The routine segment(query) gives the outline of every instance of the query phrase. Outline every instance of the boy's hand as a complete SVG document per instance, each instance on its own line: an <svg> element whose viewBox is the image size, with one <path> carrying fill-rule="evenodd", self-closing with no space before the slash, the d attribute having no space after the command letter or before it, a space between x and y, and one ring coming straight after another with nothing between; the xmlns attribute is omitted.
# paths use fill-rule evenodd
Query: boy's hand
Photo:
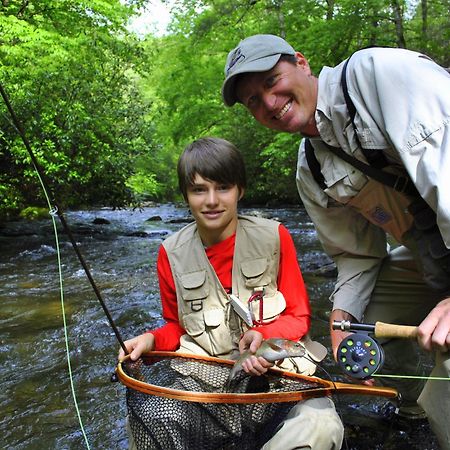
<svg viewBox="0 0 450 450"><path fill-rule="evenodd" d="M133 338L124 342L125 346L130 353L130 359L135 362L141 355L141 354L149 352L154 349L155 341L154 335L150 333L145 333L141 335ZM118 356L118 360L122 361L125 356L125 353L121 347Z"/></svg>
<svg viewBox="0 0 450 450"><path fill-rule="evenodd" d="M241 354L248 349L251 353L255 353L260 346L263 340L262 334L255 330L248 330L244 334L239 342L239 350Z"/></svg>
<svg viewBox="0 0 450 450"><path fill-rule="evenodd" d="M242 361L242 367L244 371L250 374L258 376L263 374L267 372L268 368L272 367L274 363L268 361L262 357L253 356L249 356ZM263 337L261 333L260 333L255 330L248 330L242 337L239 343L239 349L241 354L247 351L253 354L257 351L263 341Z"/></svg>

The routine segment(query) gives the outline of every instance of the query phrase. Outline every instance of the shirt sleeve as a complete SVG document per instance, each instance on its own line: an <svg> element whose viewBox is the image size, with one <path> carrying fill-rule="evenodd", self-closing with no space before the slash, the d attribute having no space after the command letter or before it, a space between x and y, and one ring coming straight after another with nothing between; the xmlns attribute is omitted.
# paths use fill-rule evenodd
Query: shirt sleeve
<svg viewBox="0 0 450 450"><path fill-rule="evenodd" d="M157 263L157 271L158 275L162 308L162 315L167 324L149 332L155 336L155 350L166 351L172 351L178 349L180 344L180 337L186 332L179 324L177 300L175 285L171 269L166 252L161 244L159 251Z"/></svg>
<svg viewBox="0 0 450 450"><path fill-rule="evenodd" d="M308 332L310 325L310 317L311 313L309 299L300 269L297 258L296 250L291 235L284 225L279 224L280 250L280 257L278 277L277 281L278 289L283 295L286 301L286 309L283 311L278 319L271 323L255 328L255 330L261 333L265 339L273 337L279 337L297 341Z"/></svg>
<svg viewBox="0 0 450 450"><path fill-rule="evenodd" d="M406 169L420 194L437 214L437 223L447 247L450 248L450 193L448 178L450 171L450 77L448 72L425 56L412 51L379 49L370 53L370 57L359 57L349 63L349 93L356 102L358 97L368 106L372 118L383 133L393 150L395 156Z"/></svg>
<svg viewBox="0 0 450 450"><path fill-rule="evenodd" d="M351 208L328 199L320 204L312 199L307 193L313 191L314 181L303 159L299 156L299 164L297 172L297 183L300 196L304 206L315 227L319 239L325 251L336 263L338 274L334 290L330 297L333 304L333 309L341 309L353 315L357 320L361 321L375 284L382 261L387 255L388 248L385 232L368 221L360 214ZM315 184L315 189L321 189Z"/></svg>

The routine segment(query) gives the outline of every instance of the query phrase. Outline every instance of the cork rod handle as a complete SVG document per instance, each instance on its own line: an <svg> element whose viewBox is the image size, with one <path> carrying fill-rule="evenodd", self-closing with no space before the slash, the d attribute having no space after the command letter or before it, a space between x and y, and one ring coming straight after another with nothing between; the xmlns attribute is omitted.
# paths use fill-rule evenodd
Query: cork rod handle
<svg viewBox="0 0 450 450"><path fill-rule="evenodd" d="M397 325L380 322L375 322L375 337L380 338L404 338L415 339L417 336L417 327L413 326Z"/></svg>

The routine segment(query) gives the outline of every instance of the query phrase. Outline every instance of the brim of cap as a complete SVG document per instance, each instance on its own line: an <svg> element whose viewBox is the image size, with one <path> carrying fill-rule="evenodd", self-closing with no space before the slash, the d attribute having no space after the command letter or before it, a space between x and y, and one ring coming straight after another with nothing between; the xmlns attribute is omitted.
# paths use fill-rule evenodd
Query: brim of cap
<svg viewBox="0 0 450 450"><path fill-rule="evenodd" d="M280 54L273 55L243 63L242 66L226 78L222 86L222 96L226 106L233 106L238 100L235 93L236 76L243 73L260 72L264 72L270 70L276 65L282 55Z"/></svg>

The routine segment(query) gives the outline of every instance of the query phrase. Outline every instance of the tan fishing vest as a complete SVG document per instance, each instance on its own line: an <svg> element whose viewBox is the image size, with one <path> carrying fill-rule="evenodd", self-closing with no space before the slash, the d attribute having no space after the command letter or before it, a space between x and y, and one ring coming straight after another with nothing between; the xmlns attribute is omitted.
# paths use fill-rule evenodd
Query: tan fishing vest
<svg viewBox="0 0 450 450"><path fill-rule="evenodd" d="M213 356L228 357L238 351L238 344L240 337L248 328L244 321L238 316L231 305L230 301L206 255L194 222L164 241L163 245L167 253L174 279L176 289L180 324L188 334L181 337L180 350ZM277 281L280 251L278 228L279 222L255 217L240 216L237 225L232 274L233 283L232 292L247 307L249 299L255 291L263 290L263 315L260 319L265 323L275 320L286 307L285 299L277 289ZM259 302L252 302L254 316L259 318L260 306Z"/></svg>

